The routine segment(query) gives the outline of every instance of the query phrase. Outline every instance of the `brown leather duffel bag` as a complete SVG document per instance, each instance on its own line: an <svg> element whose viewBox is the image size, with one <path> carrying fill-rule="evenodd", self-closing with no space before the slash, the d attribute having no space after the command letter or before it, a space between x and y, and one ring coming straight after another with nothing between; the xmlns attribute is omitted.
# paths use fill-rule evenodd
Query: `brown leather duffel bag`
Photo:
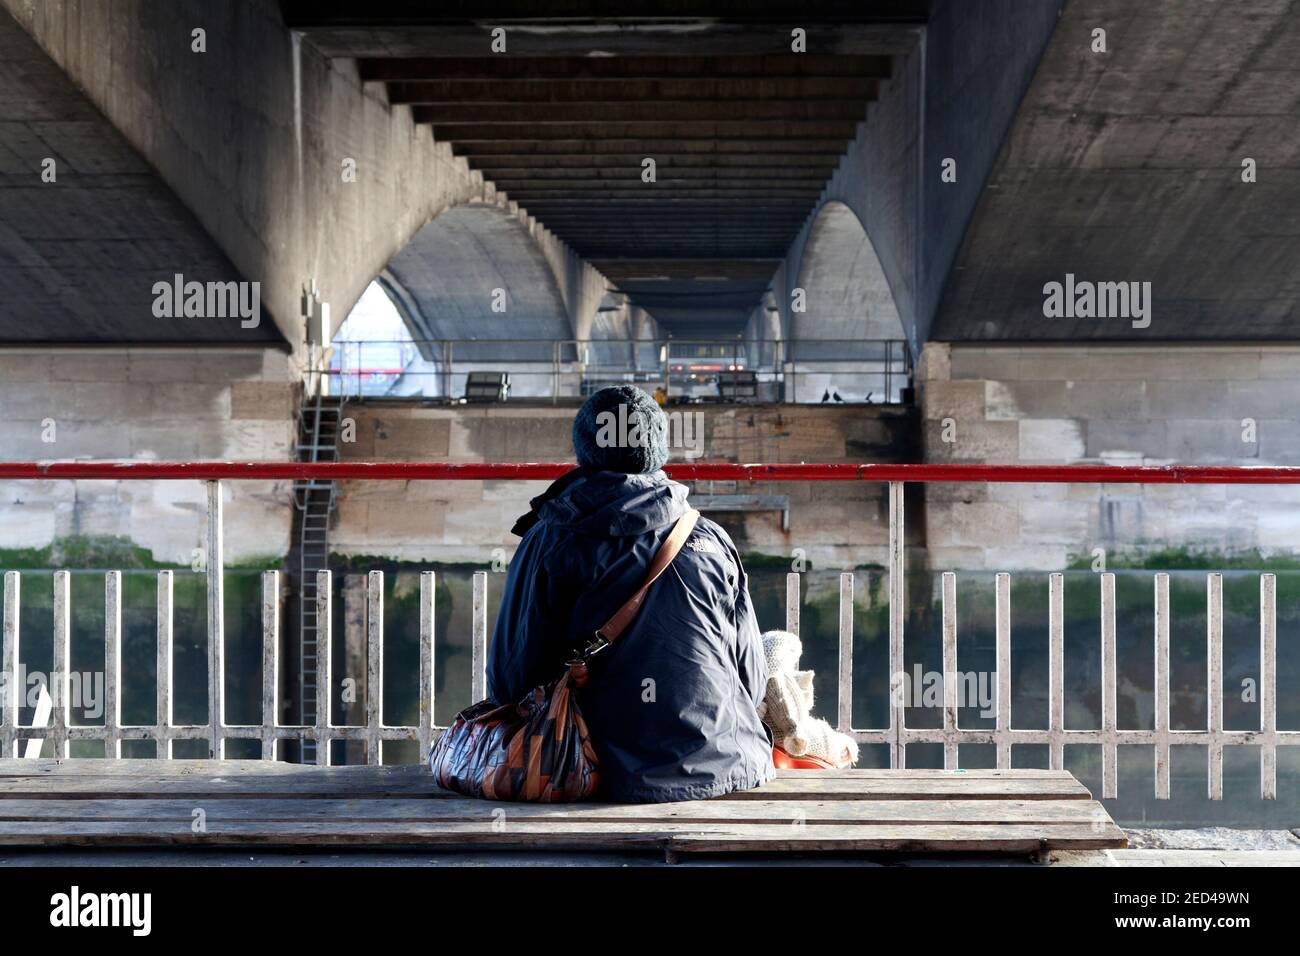
<svg viewBox="0 0 1300 956"><path fill-rule="evenodd" d="M430 750L430 766L438 785L464 794L485 799L551 802L577 801L593 797L600 783L597 758L574 692L588 681L587 661L616 640L635 617L652 583L670 565L695 527L699 513L689 508L679 519L658 550L642 586L568 663L566 672L553 683L536 687L519 703L500 705L486 699L460 712Z"/></svg>

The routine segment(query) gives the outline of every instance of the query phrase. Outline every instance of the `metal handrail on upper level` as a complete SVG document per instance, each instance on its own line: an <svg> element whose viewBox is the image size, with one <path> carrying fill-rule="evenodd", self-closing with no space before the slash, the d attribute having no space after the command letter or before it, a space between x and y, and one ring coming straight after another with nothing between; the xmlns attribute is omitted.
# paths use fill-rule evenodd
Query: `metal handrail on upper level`
<svg viewBox="0 0 1300 956"><path fill-rule="evenodd" d="M328 379L331 393L344 398L405 396L457 401L467 396L467 377L473 373L495 372L509 377L509 396L537 400L581 399L595 389L612 384L639 384L650 390L662 388L670 401L744 400L797 403L899 404L912 380L912 361L905 340L827 339L614 339L444 339L336 340L330 348L327 368L315 369Z"/></svg>
<svg viewBox="0 0 1300 956"><path fill-rule="evenodd" d="M1051 769L1062 769L1065 745L1094 744L1102 748L1103 799L1117 796L1117 748L1121 745L1152 746L1155 758L1155 796L1170 797L1170 746L1201 745L1208 749L1208 796L1223 798L1223 747L1246 745L1260 748L1260 796L1275 799L1277 746L1300 746L1300 732L1277 729L1276 578L1260 574L1259 729L1226 730L1223 711L1223 599L1221 574L1207 574L1207 722L1204 730L1176 730L1170 726L1170 640L1169 575L1154 575L1155 728L1148 730L1117 727L1115 575L1100 573L1101 726L1093 730L1064 727L1064 627L1062 574L1049 575L1048 691L1049 713L1046 728L1011 727L1010 574L996 575L996 728L970 729L959 726L955 574L942 574L943 721L940 729L911 728L905 722L906 699L895 684L904 671L904 487L907 482L1218 484L1300 484L1300 467L733 464L673 464L664 469L678 480L878 481L888 483L890 516L888 557L890 701L888 727L864 729L852 727L854 574L840 574L837 727L862 742L888 745L891 767L905 767L908 744L941 743L945 769L957 769L961 744L993 744L998 768L1009 768L1014 745L1047 745ZM14 755L19 740L54 740L59 756L67 756L70 740L104 740L110 757L119 755L122 739L153 739L160 743L160 756L171 757L171 740L207 739L212 756L221 756L229 739L260 739L263 760L276 759L276 741L310 736L328 763L331 740L364 740L370 764L382 762L382 741L415 739L425 751L440 729L434 725L434 574L421 573L420 606L419 722L415 727L383 724L383 573L371 570L367 581L366 724L342 726L332 721L330 661L317 684L317 715L311 727L279 724L279 573L270 570L263 575L263 716L260 725L230 725L225 720L223 584L222 480L540 480L556 478L573 466L566 464L175 462L0 462L0 480L200 480L206 482L208 514L206 540L209 706L206 724L176 726L171 711L172 670L171 571L158 572L157 719L151 726L123 726L121 719L121 572L109 571L105 588L105 724L73 727L66 685L46 727L20 726L17 695L9 693L0 708L0 755ZM475 700L485 696L487 574L475 572L471 649L471 687ZM10 688L19 666L20 578L11 570L4 575L4 675ZM68 681L70 614L68 571L56 571L54 578L54 675ZM316 606L324 635L331 632L331 571L321 571ZM787 629L799 630L799 574L787 576Z"/></svg>

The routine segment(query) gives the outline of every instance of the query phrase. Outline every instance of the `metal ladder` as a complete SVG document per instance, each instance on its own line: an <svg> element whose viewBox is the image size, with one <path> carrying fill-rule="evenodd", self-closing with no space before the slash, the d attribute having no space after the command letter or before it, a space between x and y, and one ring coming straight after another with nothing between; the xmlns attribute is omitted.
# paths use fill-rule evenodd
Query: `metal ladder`
<svg viewBox="0 0 1300 956"><path fill-rule="evenodd" d="M329 552L328 531L330 518L336 504L336 490L334 481L298 480L293 485L294 502L299 513L298 560L299 636L299 681L301 722L309 727L315 723L317 706L317 658L319 642L316 608L317 571L327 569ZM300 410L296 459L302 462L330 462L338 460L338 442L342 404L341 400L318 395L303 402ZM300 741L302 763L317 763L316 741L303 736Z"/></svg>

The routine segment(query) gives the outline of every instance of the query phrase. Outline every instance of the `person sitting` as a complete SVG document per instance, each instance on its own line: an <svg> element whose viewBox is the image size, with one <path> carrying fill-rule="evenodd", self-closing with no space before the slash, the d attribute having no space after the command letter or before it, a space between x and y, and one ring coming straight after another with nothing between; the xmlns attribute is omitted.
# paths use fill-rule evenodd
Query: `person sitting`
<svg viewBox="0 0 1300 956"><path fill-rule="evenodd" d="M602 798L626 802L657 802L706 798L756 787L775 777L771 736L757 713L768 686L764 650L740 556L725 530L701 516L682 551L649 590L636 618L616 642L591 658L589 681L576 693L601 767ZM562 672L575 647L588 643L594 631L639 587L661 542L687 507L688 490L661 471L668 458L666 416L649 394L632 386L615 386L593 393L576 415L571 433L578 466L550 486L512 528L522 539L508 569L487 663L488 694L498 705L513 702Z"/></svg>

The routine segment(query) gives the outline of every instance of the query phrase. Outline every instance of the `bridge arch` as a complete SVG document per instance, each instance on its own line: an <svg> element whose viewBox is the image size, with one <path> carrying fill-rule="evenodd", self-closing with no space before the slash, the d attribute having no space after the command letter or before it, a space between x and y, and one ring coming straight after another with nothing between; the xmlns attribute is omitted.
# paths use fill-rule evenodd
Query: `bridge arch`
<svg viewBox="0 0 1300 956"><path fill-rule="evenodd" d="M795 341L813 339L893 340L904 339L904 328L889 282L871 240L857 215L843 202L833 200L823 204L813 218L801 255L794 288L803 290L805 311L791 311L789 337Z"/></svg>

